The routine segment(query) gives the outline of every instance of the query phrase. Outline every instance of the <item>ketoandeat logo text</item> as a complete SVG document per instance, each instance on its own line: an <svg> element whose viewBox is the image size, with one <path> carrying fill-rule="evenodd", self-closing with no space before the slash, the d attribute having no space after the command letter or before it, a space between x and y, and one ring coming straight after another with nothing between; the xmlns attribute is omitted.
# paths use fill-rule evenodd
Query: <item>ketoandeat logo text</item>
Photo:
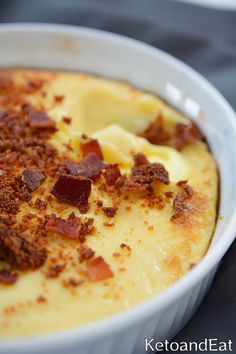
<svg viewBox="0 0 236 354"><path fill-rule="evenodd" d="M154 338L149 339L145 338L145 348L146 352L160 352L164 350L166 351L173 352L181 351L184 352L192 352L196 351L207 352L232 352L232 347L233 343L232 340L225 341L221 341L216 338L209 339L205 338L203 341L199 342L192 341L190 342L169 342L167 339L163 342L155 341Z"/></svg>

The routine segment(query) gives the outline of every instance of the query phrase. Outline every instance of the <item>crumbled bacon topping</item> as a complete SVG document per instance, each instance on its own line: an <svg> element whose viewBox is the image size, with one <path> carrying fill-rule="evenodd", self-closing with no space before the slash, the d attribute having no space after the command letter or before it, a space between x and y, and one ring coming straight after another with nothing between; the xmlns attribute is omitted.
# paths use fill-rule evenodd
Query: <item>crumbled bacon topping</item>
<svg viewBox="0 0 236 354"><path fill-rule="evenodd" d="M15 214L17 213L22 202L31 200L31 195L28 191L26 187L19 176L10 175L6 173L2 175L4 176L0 176L0 212L5 213L11 214Z"/></svg>
<svg viewBox="0 0 236 354"><path fill-rule="evenodd" d="M18 277L17 273L15 271L7 269L3 269L1 270L0 271L0 283L7 285L11 285L15 283L17 281Z"/></svg>
<svg viewBox="0 0 236 354"><path fill-rule="evenodd" d="M90 179L96 179L100 175L102 170L105 166L105 164L97 157L96 153L92 152L87 155L79 162L74 162L68 161L64 162L61 166L68 172L73 175L80 175L86 177Z"/></svg>
<svg viewBox="0 0 236 354"><path fill-rule="evenodd" d="M56 215L52 214L49 218L45 227L47 231L53 232L61 235L67 238L73 239L77 239L79 235L79 231L81 226L81 221L79 220L65 220L59 217L56 217Z"/></svg>
<svg viewBox="0 0 236 354"><path fill-rule="evenodd" d="M27 114L29 118L30 125L32 128L41 129L45 129L49 130L56 131L55 122L49 118L49 117L46 113L42 111L38 111L28 104L24 104L22 108L23 108L23 112L27 113Z"/></svg>
<svg viewBox="0 0 236 354"><path fill-rule="evenodd" d="M108 186L114 185L115 184L117 180L121 175L120 168L119 170L118 164L107 164L104 171L104 177Z"/></svg>
<svg viewBox="0 0 236 354"><path fill-rule="evenodd" d="M150 124L145 131L138 134L138 135L147 139L150 143L159 145L163 143L172 146L178 150L182 150L185 146L198 140L203 140L204 138L201 132L195 123L190 121L186 123L179 123L174 126L174 128L169 128L168 130L165 128L163 119L160 114L154 121L150 123Z"/></svg>
<svg viewBox="0 0 236 354"><path fill-rule="evenodd" d="M55 196L58 200L65 203L79 208L80 212L83 213L87 212L88 208L88 201L91 191L91 180L82 176L77 176L65 174L60 174L51 191L51 194Z"/></svg>
<svg viewBox="0 0 236 354"><path fill-rule="evenodd" d="M88 261L87 266L86 275L89 281L94 282L103 280L108 278L113 277L113 273L109 266L101 256L97 257L92 259Z"/></svg>
<svg viewBox="0 0 236 354"><path fill-rule="evenodd" d="M101 148L99 143L97 139L93 139L87 138L82 141L81 144L81 149L84 157L91 153L95 153L96 154L98 159L101 160L103 160L103 156Z"/></svg>
<svg viewBox="0 0 236 354"><path fill-rule="evenodd" d="M25 169L23 172L23 178L22 176L23 181L31 192L35 190L40 186L41 182L45 180L46 178L45 173L41 170Z"/></svg>
<svg viewBox="0 0 236 354"><path fill-rule="evenodd" d="M197 125L192 122L190 122L187 124L180 123L176 125L174 132L173 143L174 147L178 150L182 149L189 144L192 143L197 140L203 140L203 136Z"/></svg>
<svg viewBox="0 0 236 354"><path fill-rule="evenodd" d="M117 211L117 208L115 207L103 207L102 210L106 216L110 218L114 217Z"/></svg>
<svg viewBox="0 0 236 354"><path fill-rule="evenodd" d="M95 253L92 249L87 246L81 245L78 251L79 251L79 262L82 263L83 261L91 259L95 254Z"/></svg>
<svg viewBox="0 0 236 354"><path fill-rule="evenodd" d="M134 163L135 167L139 167L140 166L149 164L149 162L146 156L142 153L138 153L134 155Z"/></svg>
<svg viewBox="0 0 236 354"><path fill-rule="evenodd" d="M49 278L57 278L61 272L65 269L66 265L65 263L63 264L59 264L49 267L46 273L46 277Z"/></svg>
<svg viewBox="0 0 236 354"><path fill-rule="evenodd" d="M47 258L47 250L41 247L36 243L28 239L24 236L20 234L12 228L1 225L0 230L0 260L4 261L13 267L13 268L21 270L36 269L42 266L45 262Z"/></svg>
<svg viewBox="0 0 236 354"><path fill-rule="evenodd" d="M170 138L170 133L165 130L164 125L163 117L160 115L158 115L156 119L152 122L150 124L146 129L145 131L138 134L139 136L143 137L153 144L158 144L162 143L166 141Z"/></svg>
<svg viewBox="0 0 236 354"><path fill-rule="evenodd" d="M66 117L66 116L62 118L62 120L65 124L70 125L71 123L71 118L70 117Z"/></svg>
<svg viewBox="0 0 236 354"><path fill-rule="evenodd" d="M191 206L191 200L193 196L193 189L189 185L185 185L181 191L177 194L173 202L173 212L174 212L171 218L172 223L173 222L176 222L186 216L187 216Z"/></svg>
<svg viewBox="0 0 236 354"><path fill-rule="evenodd" d="M122 176L117 179L116 184L118 187L128 191L134 192L143 191L151 188L151 184L156 181L166 184L169 184L169 177L168 172L162 164L158 163L149 163L143 154L139 154L134 156L135 163L131 171L131 176L128 178Z"/></svg>

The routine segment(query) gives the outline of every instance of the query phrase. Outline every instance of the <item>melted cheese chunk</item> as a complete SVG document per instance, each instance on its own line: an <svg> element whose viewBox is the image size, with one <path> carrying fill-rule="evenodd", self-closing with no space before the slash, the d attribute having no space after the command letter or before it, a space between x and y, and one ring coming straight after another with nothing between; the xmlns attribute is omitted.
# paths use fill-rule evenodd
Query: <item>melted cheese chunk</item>
<svg viewBox="0 0 236 354"><path fill-rule="evenodd" d="M143 92L126 84L82 74L57 72L48 72L16 70L13 74L15 82L22 85L29 79L44 79L45 83L40 90L28 95L28 101L39 109L44 109L57 125L58 131L51 136L49 143L57 149L60 154L67 154L70 159L79 160L81 156L80 144L83 132L99 140L105 163L118 163L122 173L129 173L133 163L133 154L143 152L150 161L162 163L170 174L170 185L159 184L155 185L155 193L163 196L163 207L151 206L138 193L128 193L128 199L109 195L97 185L93 184L89 210L86 216L94 218L95 232L86 238L86 244L91 248L109 264L114 274L111 278L97 282L85 281L78 286L63 286L68 279L72 278L81 281L81 265L78 261L78 241L63 239L60 235L52 234L49 238L49 258L43 267L35 271L22 273L14 286L0 285L0 337L27 336L79 326L105 317L126 309L164 290L176 281L204 256L211 240L215 225L217 197L217 173L215 161L204 142L192 143L180 151L168 146L150 144L146 139L137 136L136 133L144 130L160 112L163 116L165 125L169 126L188 120L152 94ZM185 179L195 192L194 206L188 223L182 224L170 222L173 211L173 200L180 189L175 183ZM66 269L55 279L44 278L52 257L56 257L61 251L64 256L64 260L67 264ZM63 219L73 212L80 217L80 211L75 207L68 205L60 210L55 200L48 206L46 214L54 213ZM119 207L114 218L110 218L97 210L97 199L104 201L102 206L109 207L117 203ZM19 220L27 212L38 213L25 203L17 216ZM41 185L48 193L55 181L48 179ZM33 201L44 195L40 188L33 193ZM71 117L71 124L66 124L62 117ZM164 192L173 192L173 198L167 198ZM55 102L55 95L64 97L60 102ZM44 301L38 301L39 297L43 297ZM128 246L121 248L122 243Z"/></svg>

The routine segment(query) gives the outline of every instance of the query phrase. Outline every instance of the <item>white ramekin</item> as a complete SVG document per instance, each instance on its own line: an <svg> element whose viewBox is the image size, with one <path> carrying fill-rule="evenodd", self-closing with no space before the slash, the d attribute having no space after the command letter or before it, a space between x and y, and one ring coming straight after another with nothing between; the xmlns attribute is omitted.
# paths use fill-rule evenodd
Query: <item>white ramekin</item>
<svg viewBox="0 0 236 354"><path fill-rule="evenodd" d="M222 96L201 76L193 70L173 57L151 46L117 35L101 31L70 26L41 24L13 24L9 25L0 25L0 67L7 66L78 70L127 81L135 85L156 93L198 122L205 134L218 163L220 176L220 215L213 241L204 259L192 270L167 290L128 310L95 323L81 327L45 335L0 341L0 353L5 354L50 354L54 353L73 354L77 353L84 354L92 353L101 354L136 354L145 352L145 338L163 341L172 337L185 325L199 305L210 285L220 260L234 239L236 227L236 190L235 186L236 164L236 119L234 111Z"/></svg>

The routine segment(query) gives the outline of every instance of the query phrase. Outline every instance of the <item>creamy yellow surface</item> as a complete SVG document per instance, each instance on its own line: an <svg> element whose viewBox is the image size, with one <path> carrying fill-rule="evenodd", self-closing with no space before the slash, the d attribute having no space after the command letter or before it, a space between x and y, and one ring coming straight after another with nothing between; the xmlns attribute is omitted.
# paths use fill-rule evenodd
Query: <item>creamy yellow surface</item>
<svg viewBox="0 0 236 354"><path fill-rule="evenodd" d="M66 151L65 144L69 143L74 147L69 157L78 159L81 133L86 133L99 139L106 162L118 162L122 172L128 172L133 164L132 154L136 152L143 152L151 162L161 162L170 173L170 186L158 184L156 192L172 191L176 194L179 190L175 183L180 180L187 180L197 194L195 210L189 223L185 225L171 222L172 208L172 199L165 203L164 209L142 207L143 200L134 193L130 195L130 200L122 200L116 216L108 219L103 213L95 213L97 198L103 200L105 206L112 206L112 199L105 193L100 191L94 185L90 200L90 208L87 216L95 218L96 234L87 237L86 243L109 264L114 273L114 277L103 281L92 283L86 281L81 286L66 288L62 286L62 280L72 276L79 280L80 276L75 267L70 266L56 279L46 279L44 274L48 266L48 262L39 270L22 274L13 286L0 285L0 336L5 337L30 335L59 330L84 324L121 311L162 291L172 284L188 270L192 264L199 262L208 248L215 226L217 191L217 175L215 162L205 143L197 142L190 145L179 152L171 147L150 145L145 139L138 137L133 133L143 130L161 111L167 124L175 124L186 119L155 96L140 91L125 84L80 74L28 72L18 71L15 75L15 81L20 82L30 77L45 77L48 83L43 86L44 95L40 91L28 97L34 106L44 108L50 117L56 121L59 131L52 136L50 143L61 152ZM70 254L78 262L78 243L62 239L58 234L50 237L51 256L57 253L61 246L66 246L65 254ZM73 211L80 216L77 208L68 206L59 213L52 204L46 213L53 212L64 218ZM61 121L64 116L72 117L72 122L69 126ZM55 104L54 95L64 95L64 101ZM39 295L45 296L47 302L39 304L36 300ZM131 246L131 251L119 248L121 243ZM49 189L52 185L53 181L47 181L42 187ZM18 217L27 210L27 206L23 206ZM33 193L34 199L40 194L40 189ZM110 227L104 226L104 222L115 223ZM116 252L120 253L121 257L113 257Z"/></svg>

